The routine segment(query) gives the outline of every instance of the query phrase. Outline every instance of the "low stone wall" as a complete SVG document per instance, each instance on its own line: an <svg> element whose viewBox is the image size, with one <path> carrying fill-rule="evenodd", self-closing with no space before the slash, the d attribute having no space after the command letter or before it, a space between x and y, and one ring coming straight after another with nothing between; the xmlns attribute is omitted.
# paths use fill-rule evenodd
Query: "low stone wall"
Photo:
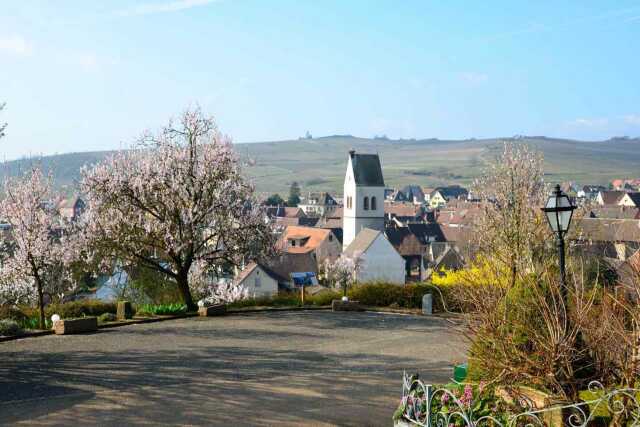
<svg viewBox="0 0 640 427"><path fill-rule="evenodd" d="M55 334L59 335L70 334L82 333L89 332L96 332L98 328L97 317L86 317L83 318L59 320L54 323L53 327Z"/></svg>
<svg viewBox="0 0 640 427"><path fill-rule="evenodd" d="M365 311L365 307L357 301L352 301L332 300L332 311Z"/></svg>
<svg viewBox="0 0 640 427"><path fill-rule="evenodd" d="M198 312L199 316L205 317L220 316L226 314L226 305L222 304L216 304L218 305L207 306L198 308Z"/></svg>

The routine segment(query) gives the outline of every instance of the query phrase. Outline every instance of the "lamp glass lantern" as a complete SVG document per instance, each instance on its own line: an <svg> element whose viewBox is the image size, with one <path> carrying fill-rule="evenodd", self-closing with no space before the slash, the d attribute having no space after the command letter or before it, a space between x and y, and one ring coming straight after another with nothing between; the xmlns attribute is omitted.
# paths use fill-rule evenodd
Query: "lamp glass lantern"
<svg viewBox="0 0 640 427"><path fill-rule="evenodd" d="M570 226L573 213L575 209L568 196L561 190L559 185L556 185L555 189L549 198L543 210L544 211L551 229L560 237L564 236L568 231Z"/></svg>

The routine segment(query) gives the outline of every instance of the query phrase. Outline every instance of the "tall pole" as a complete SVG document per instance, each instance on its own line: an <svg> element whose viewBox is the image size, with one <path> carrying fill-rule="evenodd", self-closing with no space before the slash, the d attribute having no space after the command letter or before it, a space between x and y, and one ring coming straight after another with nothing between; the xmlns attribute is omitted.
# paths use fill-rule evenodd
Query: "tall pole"
<svg viewBox="0 0 640 427"><path fill-rule="evenodd" d="M562 231L558 231L557 240L557 244L559 255L559 264L561 284L561 296L564 309L563 316L564 328L568 328L568 309L567 305L568 301L568 294L566 281L565 252L565 244L563 236Z"/></svg>

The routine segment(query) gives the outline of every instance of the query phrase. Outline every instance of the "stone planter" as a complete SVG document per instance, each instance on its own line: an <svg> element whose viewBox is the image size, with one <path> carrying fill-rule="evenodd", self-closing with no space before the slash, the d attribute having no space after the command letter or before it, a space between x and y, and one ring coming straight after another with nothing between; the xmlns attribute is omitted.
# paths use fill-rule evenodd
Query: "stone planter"
<svg viewBox="0 0 640 427"><path fill-rule="evenodd" d="M226 314L226 304L217 304L215 305L200 307L198 311L199 316L206 317L218 316Z"/></svg>
<svg viewBox="0 0 640 427"><path fill-rule="evenodd" d="M133 309L132 304L128 301L121 301L117 303L117 316L116 316L118 320L122 320L131 319L133 316Z"/></svg>
<svg viewBox="0 0 640 427"><path fill-rule="evenodd" d="M56 335L72 334L91 332L94 332L98 330L97 317L86 317L84 318L71 319L59 320L53 323L53 329Z"/></svg>
<svg viewBox="0 0 640 427"><path fill-rule="evenodd" d="M541 413L540 418L546 425L557 426L566 425L562 420L567 420L571 413L571 409L562 409L560 406L569 405L569 402L553 401L550 395L542 391L525 386L505 387L500 387L496 388L496 394L507 402L512 404L519 400L523 400L527 401L532 405L534 410L539 410L545 408L558 407ZM585 411L588 413L588 406Z"/></svg>
<svg viewBox="0 0 640 427"><path fill-rule="evenodd" d="M353 301L333 300L332 303L332 311L363 311L365 310L364 306L357 301Z"/></svg>

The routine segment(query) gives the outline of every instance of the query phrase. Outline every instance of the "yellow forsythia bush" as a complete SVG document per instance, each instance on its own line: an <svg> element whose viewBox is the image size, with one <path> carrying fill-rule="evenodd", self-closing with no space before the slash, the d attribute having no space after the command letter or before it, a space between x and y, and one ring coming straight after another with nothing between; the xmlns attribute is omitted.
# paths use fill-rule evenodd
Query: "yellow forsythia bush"
<svg viewBox="0 0 640 427"><path fill-rule="evenodd" d="M447 305L447 309L451 311L467 311L468 300L465 296L469 294L468 290L481 286L487 286L508 287L509 273L498 267L485 258L479 257L472 262L469 267L459 270L451 270L443 269L433 273L431 280L432 284L437 287L442 293Z"/></svg>

